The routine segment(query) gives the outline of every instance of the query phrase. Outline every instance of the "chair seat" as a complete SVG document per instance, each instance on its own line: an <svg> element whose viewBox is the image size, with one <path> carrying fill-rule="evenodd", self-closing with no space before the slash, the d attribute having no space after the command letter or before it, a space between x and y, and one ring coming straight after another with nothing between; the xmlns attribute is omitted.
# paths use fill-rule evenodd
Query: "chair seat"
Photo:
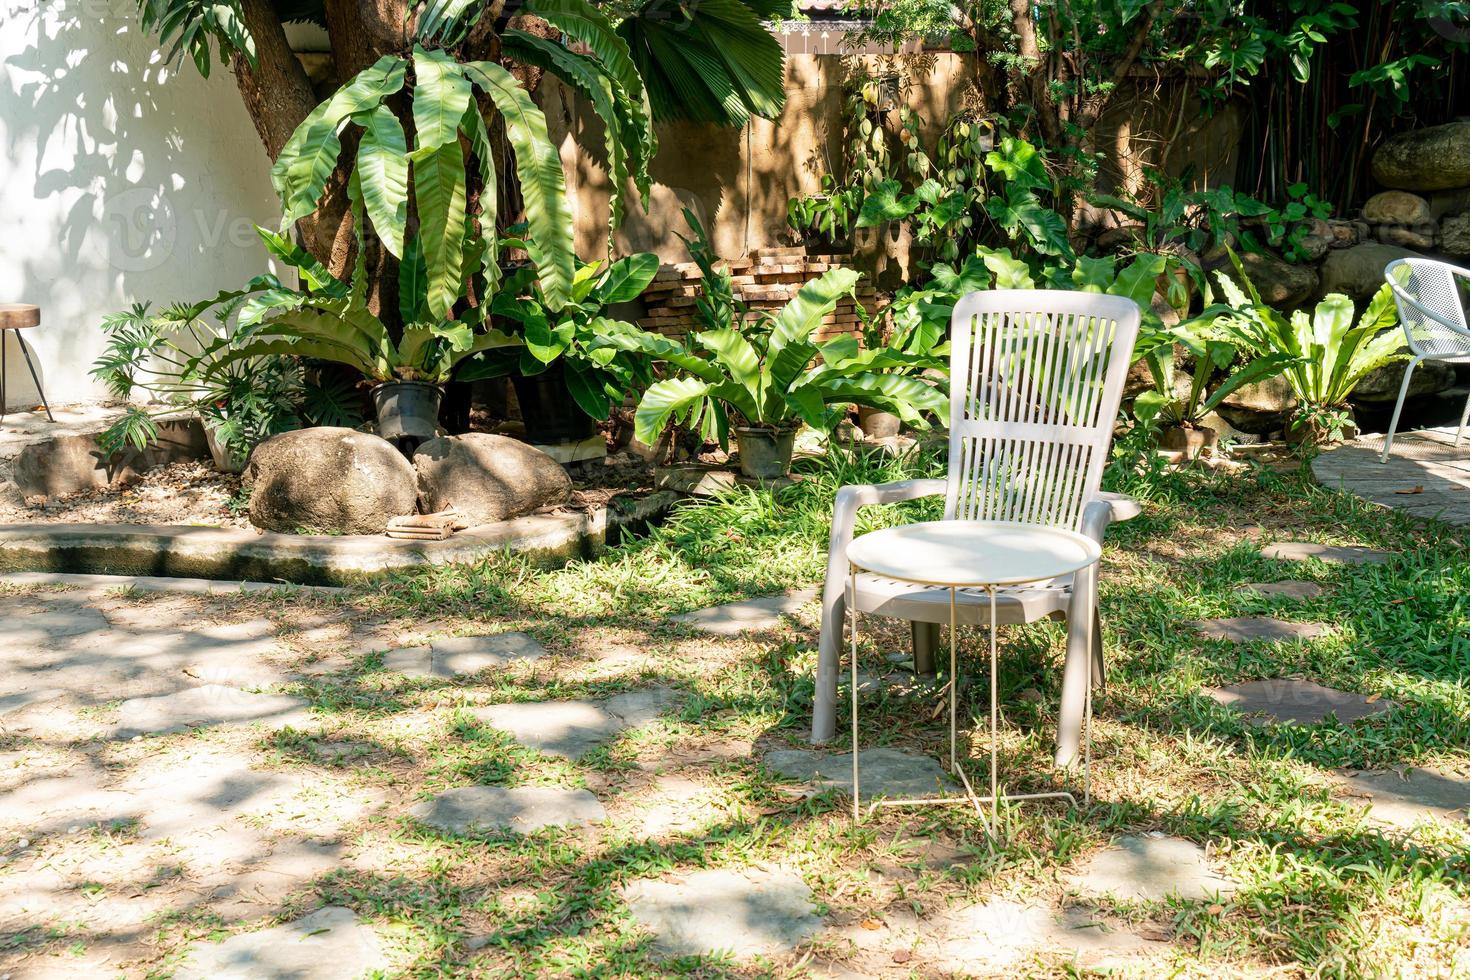
<svg viewBox="0 0 1470 980"><path fill-rule="evenodd" d="M950 590L942 587L928 587L861 572L856 578L858 612L922 622L948 624L950 617ZM996 615L999 625L1014 625L1064 616L1071 601L1071 574L1029 586L998 589L996 595ZM990 614L988 592L983 589L958 589L956 593L956 620L963 625L988 625Z"/></svg>
<svg viewBox="0 0 1470 980"><path fill-rule="evenodd" d="M6 304L0 303L0 330L32 328L38 326L40 322L40 307L29 304Z"/></svg>

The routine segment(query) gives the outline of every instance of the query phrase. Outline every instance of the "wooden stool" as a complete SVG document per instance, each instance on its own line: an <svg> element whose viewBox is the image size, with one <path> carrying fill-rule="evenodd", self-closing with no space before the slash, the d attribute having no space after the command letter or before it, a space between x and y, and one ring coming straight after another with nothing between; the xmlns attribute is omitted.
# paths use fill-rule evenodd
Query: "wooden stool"
<svg viewBox="0 0 1470 980"><path fill-rule="evenodd" d="M48 420L55 421L51 413L28 347L20 330L40 326L40 310L38 306L27 304L0 304L0 421L4 418L6 409L5 378L7 374L5 332L13 330L42 402Z"/></svg>

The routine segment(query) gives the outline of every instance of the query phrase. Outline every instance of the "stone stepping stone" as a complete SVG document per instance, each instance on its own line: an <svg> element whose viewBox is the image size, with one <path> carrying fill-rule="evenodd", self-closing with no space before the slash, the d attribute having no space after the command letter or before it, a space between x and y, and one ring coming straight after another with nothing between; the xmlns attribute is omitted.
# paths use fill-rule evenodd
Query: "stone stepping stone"
<svg viewBox="0 0 1470 980"><path fill-rule="evenodd" d="M1189 625L1207 637L1239 644L1258 641L1269 642L1285 642L1310 639L1326 634L1329 630L1324 624L1290 622L1268 617L1249 616L1193 621Z"/></svg>
<svg viewBox="0 0 1470 980"><path fill-rule="evenodd" d="M1208 695L1218 702L1241 711L1251 724L1316 724L1335 716L1338 722L1347 725L1398 706L1388 699L1370 700L1359 694L1326 687L1310 681L1287 679L1269 679L1246 682L1208 690Z"/></svg>
<svg viewBox="0 0 1470 980"><path fill-rule="evenodd" d="M480 721L496 729L506 732L523 745L574 761L626 729L638 727L652 721L676 700L677 692L667 688L654 688L617 695L604 700L587 699L551 702L512 703L473 709L470 713Z"/></svg>
<svg viewBox="0 0 1470 980"><path fill-rule="evenodd" d="M1364 547L1350 546L1333 546L1304 542L1278 542L1261 549L1262 556L1269 559L1297 561L1303 561L1315 558L1330 563L1355 565L1360 564L1377 564L1389 561L1394 553Z"/></svg>
<svg viewBox="0 0 1470 980"><path fill-rule="evenodd" d="M1036 952L1062 952L1071 958L1097 965L1099 960L1147 953L1168 948L1167 944L1152 941L1129 931L1110 925L1089 910L1076 905L1060 912L1046 907L996 898L983 903L947 911L925 929L930 952L940 968L966 974L982 963L992 968L1010 966Z"/></svg>
<svg viewBox="0 0 1470 980"><path fill-rule="evenodd" d="M1264 583L1249 583L1239 586L1236 591L1243 594L1253 594L1264 597L1279 597L1297 600L1315 598L1325 590L1317 583L1306 581L1289 580L1280 582Z"/></svg>
<svg viewBox="0 0 1470 980"><path fill-rule="evenodd" d="M409 814L424 824L453 834L470 835L487 831L508 831L525 835L547 827L581 827L604 821L607 814L598 799L588 791L544 786L506 787L473 786L451 789L410 808Z"/></svg>
<svg viewBox="0 0 1470 980"><path fill-rule="evenodd" d="M672 617L671 622L688 624L703 632L724 636L735 636L747 631L772 629L778 625L782 617L795 615L802 607L816 597L818 589L810 588L782 594L712 607Z"/></svg>
<svg viewBox="0 0 1470 980"><path fill-rule="evenodd" d="M220 943L199 942L190 946L181 966L173 975L175 980L350 980L376 970L385 970L388 964L371 929L361 924L349 908L327 906L279 927L236 935Z"/></svg>
<svg viewBox="0 0 1470 980"><path fill-rule="evenodd" d="M655 947L662 953L675 956L729 953L738 958L784 953L794 948L824 925L813 903L811 891L796 873L782 869L712 869L693 872L674 880L639 879L622 886L621 894L636 921L653 934Z"/></svg>
<svg viewBox="0 0 1470 980"><path fill-rule="evenodd" d="M53 603L43 612L28 612L17 622L12 622L6 626L6 645L12 649L27 647L46 649L57 640L110 629L110 623L100 611L87 606L77 605L68 607Z"/></svg>
<svg viewBox="0 0 1470 980"><path fill-rule="evenodd" d="M860 754L862 795L864 800L879 797L908 798L937 795L958 790L960 785L933 758L885 747L863 750ZM812 784L818 791L833 788L852 794L852 753L836 755L807 750L778 750L767 753L763 760L766 768L783 777Z"/></svg>
<svg viewBox="0 0 1470 980"><path fill-rule="evenodd" d="M119 706L113 738L122 738L140 734L160 734L187 730L191 728L262 723L274 730L305 725L310 719L307 700L289 696L250 693L236 688L210 684L167 695L126 700Z"/></svg>
<svg viewBox="0 0 1470 980"><path fill-rule="evenodd" d="M1171 896L1186 900L1198 900L1231 894L1239 888L1236 884L1219 876L1209 867L1204 850L1193 842L1169 836L1149 835L1122 837L1111 847L1094 856L1077 872L1063 876L1066 883L1084 894L1094 896L1111 895L1121 899L1159 901Z"/></svg>
<svg viewBox="0 0 1470 980"><path fill-rule="evenodd" d="M492 667L498 667L520 660L535 660L545 655L546 651L533 637L519 631L494 635L453 637L434 641L429 645L388 651L382 658L382 669L413 678L451 679L458 676L471 675Z"/></svg>
<svg viewBox="0 0 1470 980"><path fill-rule="evenodd" d="M1426 821L1443 820L1464 827L1470 810L1470 778L1423 768L1411 767L1401 771L1335 772L1331 777L1347 791L1352 803L1366 803L1373 821L1404 829L1410 829Z"/></svg>

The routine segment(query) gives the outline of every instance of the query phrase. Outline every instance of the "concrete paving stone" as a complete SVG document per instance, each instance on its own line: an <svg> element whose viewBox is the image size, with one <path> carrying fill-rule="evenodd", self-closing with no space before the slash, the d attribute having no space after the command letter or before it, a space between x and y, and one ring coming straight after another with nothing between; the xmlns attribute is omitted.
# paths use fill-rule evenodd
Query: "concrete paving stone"
<svg viewBox="0 0 1470 980"><path fill-rule="evenodd" d="M11 650L30 648L47 649L59 639L108 630L111 624L100 611L88 606L69 603L65 604L52 602L44 611L29 613L6 625L6 647Z"/></svg>
<svg viewBox="0 0 1470 980"><path fill-rule="evenodd" d="M607 817L603 806L593 794L585 790L542 786L502 787L475 786L451 789L410 807L409 814L426 825L454 834L469 835L488 830L529 834L547 827L583 827L604 821Z"/></svg>
<svg viewBox="0 0 1470 980"><path fill-rule="evenodd" d="M1236 884L1216 874L1210 867L1203 849L1191 841L1167 836L1142 835L1122 837L1116 844L1094 856L1075 872L1064 876L1065 883L1084 894L1094 896L1108 895L1127 900L1162 900L1171 896L1186 900L1198 900L1231 894L1239 888Z"/></svg>
<svg viewBox="0 0 1470 980"><path fill-rule="evenodd" d="M882 797L899 798L928 796L958 791L959 785L934 758L886 747L863 750L860 754L862 799ZM762 762L771 771L786 778L809 783L819 790L834 788L852 794L852 753L831 754L808 750L777 750L766 754Z"/></svg>
<svg viewBox="0 0 1470 980"><path fill-rule="evenodd" d="M1236 591L1242 593L1252 593L1265 597L1278 597L1299 600L1314 598L1324 591L1322 585L1309 581L1290 580L1281 582L1261 583L1247 583L1238 587Z"/></svg>
<svg viewBox="0 0 1470 980"><path fill-rule="evenodd" d="M778 625L782 617L792 615L817 596L817 590L812 588L799 590L778 595L742 601L704 609L672 617L670 621L690 625L704 632L725 636L735 636L748 631L771 629Z"/></svg>
<svg viewBox="0 0 1470 980"><path fill-rule="evenodd" d="M472 709L471 714L487 725L506 732L523 745L574 761L625 730L642 726L653 720L678 699L677 691L661 687L629 692L601 700L582 699L565 701L512 703Z"/></svg>
<svg viewBox="0 0 1470 980"><path fill-rule="evenodd" d="M0 825L36 835L62 832L70 827L126 822L141 817L149 803L131 794L108 786L108 774L99 766L86 763L64 771L45 771L30 775L23 772L9 779L0 792Z"/></svg>
<svg viewBox="0 0 1470 980"><path fill-rule="evenodd" d="M1260 553L1267 559L1300 561L1315 559L1337 564L1375 564L1387 562L1393 557L1393 553L1359 546L1334 546L1305 542L1280 542L1264 547Z"/></svg>
<svg viewBox="0 0 1470 980"><path fill-rule="evenodd" d="M342 847L339 843L302 840L290 840L261 845L264 852L199 875L190 884L201 892L211 912L231 921L257 916L277 907L295 891L338 868L342 859Z"/></svg>
<svg viewBox="0 0 1470 980"><path fill-rule="evenodd" d="M783 869L767 870L751 868L737 870L711 869L692 872L675 880L638 879L624 885L620 891L636 922L653 934L655 947L663 953L675 956L728 953L738 958L789 952L824 925L812 901L812 893L796 872Z"/></svg>
<svg viewBox="0 0 1470 980"><path fill-rule="evenodd" d="M1316 724L1334 716L1340 724L1348 724L1397 707L1396 703L1387 699L1370 700L1357 693L1341 691L1309 681L1290 679L1266 679L1246 682L1208 690L1207 694L1219 703L1235 708L1248 716L1253 724Z"/></svg>
<svg viewBox="0 0 1470 980"><path fill-rule="evenodd" d="M280 695L258 694L216 684L208 684L173 694L125 700L119 707L113 737L124 738L139 734L158 734L212 726L263 724L275 730L287 727L302 727L310 721L308 702L301 698Z"/></svg>
<svg viewBox="0 0 1470 980"><path fill-rule="evenodd" d="M994 898L984 903L957 908L944 913L926 925L922 952L944 970L968 973L981 964L993 969L1007 967L1037 952L1060 953L1087 966L1098 966L1100 960L1134 957L1168 947L1109 923L1086 908L1075 906L1059 911L1044 906Z"/></svg>
<svg viewBox="0 0 1470 980"><path fill-rule="evenodd" d="M1290 622L1263 616L1238 617L1193 621L1189 625L1208 638L1227 641L1232 643L1263 642L1287 642L1313 638L1329 633L1329 628L1323 624Z"/></svg>
<svg viewBox="0 0 1470 980"><path fill-rule="evenodd" d="M372 930L359 922L355 913L346 908L327 906L282 926L236 935L220 943L196 942L188 948L181 966L174 974L174 980L354 980L372 971L386 970L388 963Z"/></svg>
<svg viewBox="0 0 1470 980"><path fill-rule="evenodd" d="M1423 768L1409 767L1403 770L1371 771L1336 771L1331 776L1346 791L1348 802L1368 805L1370 819L1405 830L1427 821L1445 821L1464 828L1470 811L1470 777Z"/></svg>
<svg viewBox="0 0 1470 980"><path fill-rule="evenodd" d="M15 585L42 586L68 586L99 594L115 590L128 590L140 592L173 592L224 595L243 592L247 593L281 591L326 594L339 594L347 590L339 587L299 585L291 583L240 581L154 576L134 576L78 573L26 572L11 572L0 576L0 582Z"/></svg>
<svg viewBox="0 0 1470 980"><path fill-rule="evenodd" d="M428 645L387 651L382 658L383 669L410 677L451 679L522 660L535 660L545 655L545 650L538 641L525 633L513 632L493 635L456 637L433 641Z"/></svg>

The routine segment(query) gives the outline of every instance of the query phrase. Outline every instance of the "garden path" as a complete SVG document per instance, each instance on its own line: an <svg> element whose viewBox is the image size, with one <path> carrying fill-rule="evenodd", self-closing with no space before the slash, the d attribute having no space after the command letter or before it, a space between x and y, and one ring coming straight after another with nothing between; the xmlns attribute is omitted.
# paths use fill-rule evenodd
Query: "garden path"
<svg viewBox="0 0 1470 980"><path fill-rule="evenodd" d="M753 860L703 867L730 821L752 818L744 787L782 777L767 793L803 802L847 784L849 755L770 745L754 753L751 741L701 734L689 691L650 671L651 657L597 629L571 646L553 632L462 633L463 625L363 618L334 590L209 591L196 583L143 582L150 592L101 576L0 577L0 731L0 937L0 972L14 979L80 975L328 979L401 969L415 960L395 905L436 862L457 862L461 843L536 838L550 848L585 851L610 891L564 901L590 902L584 929L610 930L654 958L716 953L810 960L821 976L866 976L920 969L1000 973L1037 954L1102 965L1165 963L1177 953L1167 915L1120 915L1110 902L1223 902L1236 887L1208 848L1160 830L1122 836L1059 870L1063 891L955 903L936 892L923 916L901 901L876 917L854 916L828 891L804 847L770 847ZM811 591L699 611L673 626L691 659L718 654L721 644L810 626ZM1339 778L1385 822L1455 817L1470 800L1464 780L1417 769L1404 778L1363 772ZM902 882L914 895L985 858L984 846L904 833L885 842L874 880ZM460 940L459 957L518 942L511 924L547 898L533 887L499 887L486 871L492 914L454 906L456 928L488 930ZM869 748L868 788L907 794L945 784L948 776L922 752ZM1311 642L1317 630L1280 630L1278 620L1201 620L1202 643ZM1314 697L1343 713L1343 693L1284 681L1240 706L1286 722ZM636 856L673 839L687 865L670 869ZM872 697L930 697L915 686ZM1362 715L1395 707L1350 700ZM551 904L550 919L563 923L572 906ZM462 755L435 755L449 744L479 749ZM613 672L616 688L585 687ZM659 729L695 720L661 739Z"/></svg>
<svg viewBox="0 0 1470 980"><path fill-rule="evenodd" d="M1388 461L1380 464L1383 436L1368 436L1321 453L1312 462L1313 473L1323 485L1348 492L1379 505L1455 525L1470 526L1470 437L1459 447L1454 447L1455 427L1409 431L1396 435Z"/></svg>

